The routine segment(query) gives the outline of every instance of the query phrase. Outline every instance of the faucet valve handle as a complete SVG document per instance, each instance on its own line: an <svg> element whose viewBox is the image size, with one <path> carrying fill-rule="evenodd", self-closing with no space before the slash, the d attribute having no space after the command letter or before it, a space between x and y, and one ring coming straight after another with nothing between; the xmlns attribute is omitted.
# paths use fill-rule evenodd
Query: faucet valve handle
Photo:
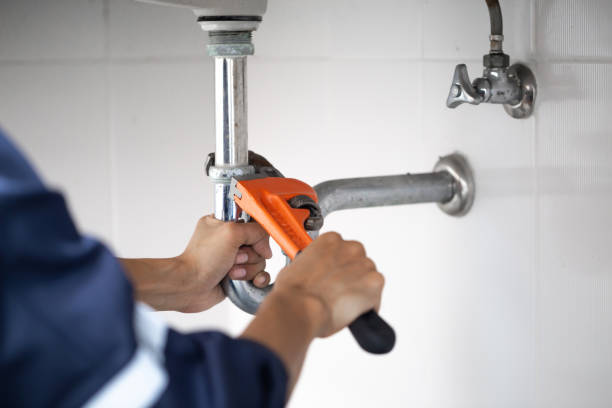
<svg viewBox="0 0 612 408"><path fill-rule="evenodd" d="M466 64L460 64L456 66L452 82L447 100L447 106L450 108L455 108L463 103L467 103L477 105L483 101L484 97L478 93L471 83L467 70Z"/></svg>

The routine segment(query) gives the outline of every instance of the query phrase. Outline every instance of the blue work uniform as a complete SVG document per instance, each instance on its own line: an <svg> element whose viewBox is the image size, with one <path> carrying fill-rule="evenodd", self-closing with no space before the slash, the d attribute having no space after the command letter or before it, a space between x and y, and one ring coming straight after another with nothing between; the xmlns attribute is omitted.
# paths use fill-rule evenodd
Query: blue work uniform
<svg viewBox="0 0 612 408"><path fill-rule="evenodd" d="M275 353L255 342L231 338L219 332L210 331L184 335L170 329L145 305L135 302L132 288L116 258L102 243L79 233L69 214L64 198L57 192L47 189L24 158L0 131L0 406L39 407L124 407L152 406L169 407L279 407L284 405L287 389L287 372Z"/></svg>

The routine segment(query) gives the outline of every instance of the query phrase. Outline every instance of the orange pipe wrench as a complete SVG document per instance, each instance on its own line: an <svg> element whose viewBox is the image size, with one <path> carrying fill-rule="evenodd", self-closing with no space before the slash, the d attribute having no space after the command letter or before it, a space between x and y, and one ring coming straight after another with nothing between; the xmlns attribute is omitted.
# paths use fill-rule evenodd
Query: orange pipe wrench
<svg viewBox="0 0 612 408"><path fill-rule="evenodd" d="M261 175L257 175L239 179L233 178L231 191L236 204L245 212L259 223L279 245L287 256L292 260L313 241L308 234L305 226L313 227L311 222L321 216L317 206L318 199L315 190L307 184L295 179L279 177L268 177ZM372 309L362 315L349 325L349 329L361 347L368 352L376 354L383 354L391 351L395 343L395 331Z"/></svg>

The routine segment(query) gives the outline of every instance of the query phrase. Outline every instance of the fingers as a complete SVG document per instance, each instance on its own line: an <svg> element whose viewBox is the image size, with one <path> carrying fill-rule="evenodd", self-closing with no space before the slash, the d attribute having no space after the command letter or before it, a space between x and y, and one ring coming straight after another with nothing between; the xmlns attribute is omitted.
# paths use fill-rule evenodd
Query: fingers
<svg viewBox="0 0 612 408"><path fill-rule="evenodd" d="M258 253L251 247L247 246L242 246L239 250L235 259L235 264L239 265L242 264L250 264L257 263L265 260L265 258Z"/></svg>
<svg viewBox="0 0 612 408"><path fill-rule="evenodd" d="M262 271L257 274L253 280L254 285L260 288L266 287L269 283L271 278L269 274L266 272Z"/></svg>
<svg viewBox="0 0 612 408"><path fill-rule="evenodd" d="M378 273L376 266L373 261L369 258L362 258L343 264L342 270L346 273L350 274L355 280L359 280L363 278L372 273Z"/></svg>
<svg viewBox="0 0 612 408"><path fill-rule="evenodd" d="M254 222L250 222L248 223L226 223L225 226L226 232L231 240L239 247L245 245L249 245L251 246L257 244L261 241L266 239L267 233L260 225Z"/></svg>
<svg viewBox="0 0 612 408"><path fill-rule="evenodd" d="M214 227L216 226L220 226L225 223L224 222L224 221L219 220L214 217L214 214L209 214L202 217L198 220L198 224Z"/></svg>
<svg viewBox="0 0 612 408"><path fill-rule="evenodd" d="M269 235L265 234L267 235L262 239L253 244L252 247L256 253L265 258L266 259L271 259L273 255L272 252L270 245L269 239Z"/></svg>
<svg viewBox="0 0 612 408"><path fill-rule="evenodd" d="M322 234L314 241L324 245L334 244L338 244L342 242L342 238L340 234L334 231L330 231Z"/></svg>
<svg viewBox="0 0 612 408"><path fill-rule="evenodd" d="M260 288L267 286L271 278L269 274L261 269L266 266L264 265L255 265L237 266L231 269L229 274L230 278L234 280L242 280L253 281L254 285Z"/></svg>
<svg viewBox="0 0 612 408"><path fill-rule="evenodd" d="M264 270L266 265L265 260L252 264L247 264L235 265L230 269L229 273L230 279L241 280L251 280L260 272Z"/></svg>
<svg viewBox="0 0 612 408"><path fill-rule="evenodd" d="M345 240L337 232L331 231L332 232L327 232L319 236L315 241L316 244L327 248L333 248L338 251L338 254L347 258L352 258L365 257L366 253L363 244L357 241Z"/></svg>
<svg viewBox="0 0 612 408"><path fill-rule="evenodd" d="M270 275L264 271L266 264L265 258L252 247L244 246L240 248L240 249L236 257L235 264L232 268L229 273L230 278L236 280L252 280L255 286L262 288L266 286L270 281Z"/></svg>
<svg viewBox="0 0 612 408"><path fill-rule="evenodd" d="M233 244L239 247L242 246L251 246L255 251L257 253L264 258L269 259L272 257L272 253L269 242L269 236L265 230L257 223L252 222L250 223L226 223L223 227L228 238Z"/></svg>
<svg viewBox="0 0 612 408"><path fill-rule="evenodd" d="M344 241L342 248L343 252L347 258L352 259L356 258L357 259L361 259L365 258L366 254L364 246L360 242L356 241Z"/></svg>
<svg viewBox="0 0 612 408"><path fill-rule="evenodd" d="M378 312L380 308L381 299L382 295L382 291L384 287L385 281L384 276L379 272L375 270L370 270L362 279L362 284L364 289L372 303L371 307Z"/></svg>

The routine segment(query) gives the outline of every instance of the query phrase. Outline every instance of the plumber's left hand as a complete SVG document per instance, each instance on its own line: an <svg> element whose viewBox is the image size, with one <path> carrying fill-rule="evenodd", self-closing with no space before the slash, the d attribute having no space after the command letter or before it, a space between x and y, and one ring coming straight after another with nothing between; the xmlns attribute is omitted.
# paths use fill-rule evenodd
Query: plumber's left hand
<svg viewBox="0 0 612 408"><path fill-rule="evenodd" d="M205 216L198 221L195 231L185 251L176 258L164 259L122 259L121 261L135 287L136 297L158 310L174 310L184 312L198 312L208 309L223 300L225 296L219 284L226 275L235 280L252 280L257 287L265 287L271 278L265 270L266 260L272 257L268 234L257 223L228 223L217 220L211 216Z"/></svg>

